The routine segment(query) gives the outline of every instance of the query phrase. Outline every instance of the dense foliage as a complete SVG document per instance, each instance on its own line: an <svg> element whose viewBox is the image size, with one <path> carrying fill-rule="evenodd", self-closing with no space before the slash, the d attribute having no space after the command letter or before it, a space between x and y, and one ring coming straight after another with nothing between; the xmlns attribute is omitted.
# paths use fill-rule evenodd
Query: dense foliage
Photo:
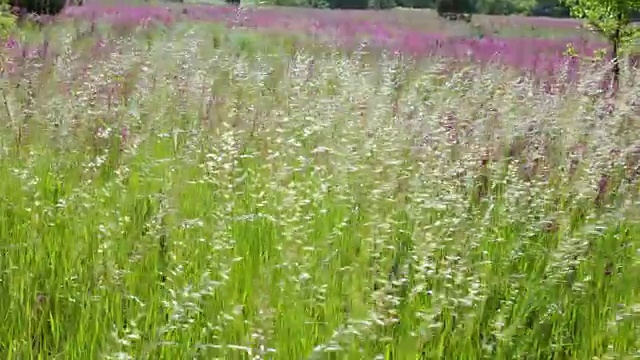
<svg viewBox="0 0 640 360"><path fill-rule="evenodd" d="M438 0L436 4L436 8L439 15L450 13L472 13L475 11L473 3L469 0Z"/></svg>
<svg viewBox="0 0 640 360"><path fill-rule="evenodd" d="M469 8L473 10L464 12L472 13L496 15L504 15L519 14L535 16L562 17L570 17L570 13L568 7L563 4L561 0L471 0L457 1L445 0L440 2L447 4L450 3L455 7L462 8ZM371 0L367 1L361 0L266 0L260 2L284 6L296 6L320 8L331 8L354 9L373 8L383 9L395 7L420 8L425 8L437 9L439 0ZM241 0L226 0L227 3L239 3Z"/></svg>
<svg viewBox="0 0 640 360"><path fill-rule="evenodd" d="M329 0L329 7L333 9L367 9L369 6L369 0Z"/></svg>
<svg viewBox="0 0 640 360"><path fill-rule="evenodd" d="M66 5L67 0L9 0L9 4L14 7L17 7L28 13L45 14L50 15L54 15L60 13Z"/></svg>

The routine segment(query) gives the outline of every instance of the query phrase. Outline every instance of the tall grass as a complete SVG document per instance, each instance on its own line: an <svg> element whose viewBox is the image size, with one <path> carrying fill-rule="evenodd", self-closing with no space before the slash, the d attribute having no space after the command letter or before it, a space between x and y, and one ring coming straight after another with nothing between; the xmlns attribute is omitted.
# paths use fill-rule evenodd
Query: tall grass
<svg viewBox="0 0 640 360"><path fill-rule="evenodd" d="M466 68L454 73L443 72L446 60L434 58L418 62L386 54L372 58L363 53L311 52L283 41L216 29L204 24L181 25L151 34L117 34L105 31L91 35L69 26L48 29L51 51L47 57L31 56L12 64L21 72L4 76L1 137L0 226L0 357L15 359L178 359L182 358L225 359L573 359L638 358L640 298L640 261L638 103L639 90L629 75L615 100L600 99L598 73L585 74L579 87L551 96L527 81L507 75L499 68Z"/></svg>

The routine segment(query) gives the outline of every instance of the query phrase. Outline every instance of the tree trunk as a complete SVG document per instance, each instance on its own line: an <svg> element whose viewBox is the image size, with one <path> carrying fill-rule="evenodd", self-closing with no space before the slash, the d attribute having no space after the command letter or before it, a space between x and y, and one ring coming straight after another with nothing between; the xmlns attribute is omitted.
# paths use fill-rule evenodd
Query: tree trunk
<svg viewBox="0 0 640 360"><path fill-rule="evenodd" d="M612 90L617 93L619 83L620 71L620 66L618 56L619 46L620 42L619 35L619 29L617 29L615 33L616 38L613 40L612 55L613 64L612 73L613 77L612 82Z"/></svg>
<svg viewBox="0 0 640 360"><path fill-rule="evenodd" d="M612 90L614 94L616 93L619 88L620 72L621 72L619 58L619 49L622 39L621 40L622 31L623 23L622 25L623 15L619 10L618 15L618 20L617 24L612 40L612 53L613 67L612 71L613 75L612 84Z"/></svg>

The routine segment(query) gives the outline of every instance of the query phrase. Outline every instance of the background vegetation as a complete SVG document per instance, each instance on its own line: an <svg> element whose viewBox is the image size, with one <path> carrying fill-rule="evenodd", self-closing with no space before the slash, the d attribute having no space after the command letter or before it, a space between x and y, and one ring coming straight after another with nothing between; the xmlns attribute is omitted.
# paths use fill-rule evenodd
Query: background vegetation
<svg viewBox="0 0 640 360"><path fill-rule="evenodd" d="M560 0L471 0L469 3L468 12L476 14L499 15L515 15L542 16L564 18L570 17L569 8ZM436 9L438 0L325 0L262 0L258 2L267 5L292 6L297 6L323 8L366 9L366 8L381 9L386 9L394 7L401 7L421 9ZM634 18L640 18L640 13L634 13ZM238 0L228 0L228 2L235 2Z"/></svg>

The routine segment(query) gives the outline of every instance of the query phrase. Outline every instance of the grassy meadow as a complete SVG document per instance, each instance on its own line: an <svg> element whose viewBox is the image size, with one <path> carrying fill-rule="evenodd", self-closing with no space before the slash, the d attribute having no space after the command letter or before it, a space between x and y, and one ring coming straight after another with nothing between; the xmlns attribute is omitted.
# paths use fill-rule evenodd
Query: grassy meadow
<svg viewBox="0 0 640 360"><path fill-rule="evenodd" d="M536 78L499 64L455 64L443 56L414 57L363 45L350 49L283 31L279 34L200 20L153 24L143 15L136 23L67 17L39 30L21 30L3 49L0 149L0 358L13 359L633 359L640 358L640 91L637 72L624 70L620 90L614 98L603 95L600 85L607 67L583 67L578 81L550 92Z"/></svg>

